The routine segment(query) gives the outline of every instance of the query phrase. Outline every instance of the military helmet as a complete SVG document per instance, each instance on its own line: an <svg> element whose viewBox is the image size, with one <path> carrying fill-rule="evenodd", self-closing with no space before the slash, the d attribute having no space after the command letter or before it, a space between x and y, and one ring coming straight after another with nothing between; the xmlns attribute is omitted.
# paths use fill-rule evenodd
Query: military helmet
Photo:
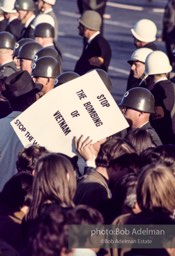
<svg viewBox="0 0 175 256"><path fill-rule="evenodd" d="M13 57L17 57L18 55L18 54L20 47L21 47L26 43L28 42L35 41L31 38L23 38L21 39L15 43L15 44L13 52Z"/></svg>
<svg viewBox="0 0 175 256"><path fill-rule="evenodd" d="M25 43L22 47L21 46L19 50L18 57L19 59L23 59L34 60L34 57L37 51L43 47L38 43L34 41L29 42Z"/></svg>
<svg viewBox="0 0 175 256"><path fill-rule="evenodd" d="M6 13L17 13L16 9L15 8L15 0L4 0L1 4L0 2L1 6L0 7L3 12Z"/></svg>
<svg viewBox="0 0 175 256"><path fill-rule="evenodd" d="M121 101L119 105L123 107L129 108L143 112L150 113L154 113L155 101L153 94L147 89L145 88L140 87L136 87L127 91L123 96Z"/></svg>
<svg viewBox="0 0 175 256"><path fill-rule="evenodd" d="M52 5L55 5L56 1L57 0L43 0L44 2Z"/></svg>
<svg viewBox="0 0 175 256"><path fill-rule="evenodd" d="M6 31L2 31L1 33L0 31L0 49L12 49L13 51L15 44L16 41L14 36L10 33Z"/></svg>
<svg viewBox="0 0 175 256"><path fill-rule="evenodd" d="M85 11L82 15L79 20L79 23L83 25L85 27L91 30L98 31L100 30L102 22L102 19L99 13L95 11L90 10L86 10L88 11Z"/></svg>
<svg viewBox="0 0 175 256"><path fill-rule="evenodd" d="M32 0L16 0L15 7L17 10L33 11L35 10L35 8L34 1Z"/></svg>
<svg viewBox="0 0 175 256"><path fill-rule="evenodd" d="M101 78L103 82L109 91L113 90L112 89L112 83L110 78L107 72L102 69L98 68L100 69L96 69L97 72Z"/></svg>
<svg viewBox="0 0 175 256"><path fill-rule="evenodd" d="M138 40L144 42L152 42L156 40L157 29L156 25L152 20L146 19L142 19L138 21L131 30L132 35Z"/></svg>
<svg viewBox="0 0 175 256"><path fill-rule="evenodd" d="M56 50L57 49L55 49L51 47L46 47L42 48L35 54L34 61L37 61L39 58L47 56L50 56L56 59L60 64L61 66L61 57Z"/></svg>
<svg viewBox="0 0 175 256"><path fill-rule="evenodd" d="M48 37L54 38L55 36L55 30L53 26L47 23L42 23L40 24L39 24L35 27L34 34L35 37L40 37L45 38L43 37L50 38Z"/></svg>
<svg viewBox="0 0 175 256"><path fill-rule="evenodd" d="M55 82L55 87L56 87L63 84L68 82L78 77L79 77L81 76L77 73L72 71L67 71L62 73L57 77L57 78Z"/></svg>
<svg viewBox="0 0 175 256"><path fill-rule="evenodd" d="M32 76L35 77L55 78L60 74L60 66L56 59L52 57L48 56L47 56L39 58L36 62L33 63L32 70Z"/></svg>
<svg viewBox="0 0 175 256"><path fill-rule="evenodd" d="M150 75L163 74L171 72L172 68L172 67L169 60L168 56L164 52L157 50L149 54L147 58L146 57L145 68L145 73L146 75Z"/></svg>

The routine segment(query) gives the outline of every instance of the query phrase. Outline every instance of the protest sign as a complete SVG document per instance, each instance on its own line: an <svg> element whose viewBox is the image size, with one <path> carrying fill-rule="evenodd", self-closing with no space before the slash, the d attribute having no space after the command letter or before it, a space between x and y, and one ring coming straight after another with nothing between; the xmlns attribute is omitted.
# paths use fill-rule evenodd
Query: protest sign
<svg viewBox="0 0 175 256"><path fill-rule="evenodd" d="M74 156L73 136L81 137L79 135L90 136L94 142L118 132L128 127L128 123L121 112L112 96L95 70L64 84L50 91L12 121L11 124L17 135L21 141L24 147L34 144L38 144L45 147L49 150L55 152L61 152L70 156Z"/></svg>

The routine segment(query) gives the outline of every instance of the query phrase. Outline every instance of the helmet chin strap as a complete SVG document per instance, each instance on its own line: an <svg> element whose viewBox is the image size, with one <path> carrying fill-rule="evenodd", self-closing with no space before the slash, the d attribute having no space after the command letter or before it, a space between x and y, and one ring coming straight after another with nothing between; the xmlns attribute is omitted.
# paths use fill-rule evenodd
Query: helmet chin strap
<svg viewBox="0 0 175 256"><path fill-rule="evenodd" d="M146 80L149 75L144 75L143 79L140 81L139 85L140 87L142 83Z"/></svg>

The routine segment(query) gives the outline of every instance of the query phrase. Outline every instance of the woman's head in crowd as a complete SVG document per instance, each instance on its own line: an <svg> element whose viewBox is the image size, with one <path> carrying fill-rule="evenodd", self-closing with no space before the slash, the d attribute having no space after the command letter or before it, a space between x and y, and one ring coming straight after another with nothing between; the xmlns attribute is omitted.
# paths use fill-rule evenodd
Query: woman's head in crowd
<svg viewBox="0 0 175 256"><path fill-rule="evenodd" d="M130 142L135 149L137 154L139 154L144 150L150 147L154 147L157 145L155 145L151 135L147 130L138 128L131 131L127 134L125 138Z"/></svg>
<svg viewBox="0 0 175 256"><path fill-rule="evenodd" d="M17 160L16 163L17 168L18 172L24 171L29 173L34 174L37 161L39 158L40 157L49 152L48 151L45 147L44 147L36 145L32 145L26 148L23 148L18 154Z"/></svg>
<svg viewBox="0 0 175 256"><path fill-rule="evenodd" d="M158 163L156 164L151 164L144 167L140 174L138 178L137 191L137 202L139 206L142 211L152 211L152 212L157 209L164 211L170 215L173 214L175 207L175 178L172 173L171 169L163 164Z"/></svg>
<svg viewBox="0 0 175 256"><path fill-rule="evenodd" d="M31 174L23 172L20 172L15 175L5 184L3 189L1 193L0 194L0 210L3 211L10 213L17 212L15 211L20 211L22 207L26 205L26 197L30 194L32 189L33 177Z"/></svg>
<svg viewBox="0 0 175 256"><path fill-rule="evenodd" d="M40 208L44 203L56 203L63 207L73 207L73 199L76 189L76 176L75 171L71 162L68 157L64 156L63 154L55 153L49 153L38 160L36 167L36 175L34 176L34 180L32 192L32 204L29 212L29 216L33 219L38 215Z"/></svg>

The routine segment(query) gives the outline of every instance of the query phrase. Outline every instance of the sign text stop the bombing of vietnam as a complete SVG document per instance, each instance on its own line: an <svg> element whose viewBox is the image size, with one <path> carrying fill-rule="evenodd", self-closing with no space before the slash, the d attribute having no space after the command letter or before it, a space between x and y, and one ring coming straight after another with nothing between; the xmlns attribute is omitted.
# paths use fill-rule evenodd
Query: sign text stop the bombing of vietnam
<svg viewBox="0 0 175 256"><path fill-rule="evenodd" d="M100 77L96 71L93 71L85 75L77 78L52 90L36 102L11 122L11 124L17 135L21 141L24 147L26 147L32 144L38 144L45 147L49 150L55 152L61 152L71 156L74 155L73 138L75 136L80 137L80 135L89 136L95 142L118 132L128 127L128 124L110 93L108 91Z"/></svg>

